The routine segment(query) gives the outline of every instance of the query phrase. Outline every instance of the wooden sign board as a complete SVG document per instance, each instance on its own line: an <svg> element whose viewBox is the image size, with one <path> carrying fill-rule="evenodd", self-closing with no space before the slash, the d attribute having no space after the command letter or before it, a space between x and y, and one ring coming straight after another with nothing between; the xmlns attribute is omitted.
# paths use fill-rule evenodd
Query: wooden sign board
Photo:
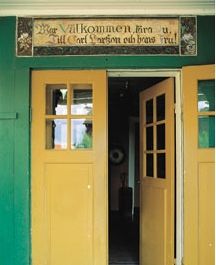
<svg viewBox="0 0 216 265"><path fill-rule="evenodd" d="M26 18L21 17L17 19L17 56L79 55L136 55L196 55L196 17L142 18Z"/></svg>

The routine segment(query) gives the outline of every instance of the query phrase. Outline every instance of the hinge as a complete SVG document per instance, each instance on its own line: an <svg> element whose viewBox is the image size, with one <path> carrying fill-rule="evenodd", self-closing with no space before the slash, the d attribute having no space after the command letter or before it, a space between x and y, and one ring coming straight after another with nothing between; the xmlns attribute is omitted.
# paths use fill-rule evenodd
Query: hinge
<svg viewBox="0 0 216 265"><path fill-rule="evenodd" d="M5 113L0 112L0 120L13 120L18 118L18 113L16 112L3 112Z"/></svg>
<svg viewBox="0 0 216 265"><path fill-rule="evenodd" d="M177 111L176 102L175 104L174 102L174 112L176 115Z"/></svg>
<svg viewBox="0 0 216 265"><path fill-rule="evenodd" d="M184 265L184 258L182 257L181 261L181 265Z"/></svg>
<svg viewBox="0 0 216 265"><path fill-rule="evenodd" d="M176 115L180 115L181 121L183 121L183 112L181 108L181 111L178 107L177 109L177 105L178 104L174 103L174 112Z"/></svg>

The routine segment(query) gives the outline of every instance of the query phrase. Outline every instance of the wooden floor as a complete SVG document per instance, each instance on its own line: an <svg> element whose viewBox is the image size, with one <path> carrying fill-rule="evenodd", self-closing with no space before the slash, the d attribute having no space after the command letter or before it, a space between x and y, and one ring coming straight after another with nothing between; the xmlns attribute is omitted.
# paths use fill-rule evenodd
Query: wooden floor
<svg viewBox="0 0 216 265"><path fill-rule="evenodd" d="M130 220L123 218L122 218L116 213L117 214L111 216L109 226L109 265L118 265L122 264L127 265L138 265L139 263L139 235L138 226L137 222L133 222Z"/></svg>

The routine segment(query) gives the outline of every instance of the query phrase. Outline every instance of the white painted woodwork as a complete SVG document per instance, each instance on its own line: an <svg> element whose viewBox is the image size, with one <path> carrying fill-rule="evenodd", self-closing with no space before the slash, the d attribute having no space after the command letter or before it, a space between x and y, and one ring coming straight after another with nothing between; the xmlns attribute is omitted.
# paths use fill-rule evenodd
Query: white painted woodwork
<svg viewBox="0 0 216 265"><path fill-rule="evenodd" d="M215 11L214 0L149 0L118 0L117 2L112 0L74 0L45 0L47 1L40 0L36 1L20 0L2 0L0 3L0 16L35 16L40 15L51 16L58 15L81 16L104 15L123 16L128 15L132 16L141 15L214 15Z"/></svg>

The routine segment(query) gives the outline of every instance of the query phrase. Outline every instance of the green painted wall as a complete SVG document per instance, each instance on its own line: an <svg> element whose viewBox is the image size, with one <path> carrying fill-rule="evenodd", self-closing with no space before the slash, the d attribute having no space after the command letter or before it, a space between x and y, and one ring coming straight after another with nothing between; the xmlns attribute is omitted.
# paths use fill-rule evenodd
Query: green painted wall
<svg viewBox="0 0 216 265"><path fill-rule="evenodd" d="M41 68L68 68L72 69L119 68L128 68L132 69L141 68L180 68L187 65L194 65L214 63L214 48L215 50L214 37L215 32L214 25L214 17L198 17L198 56L194 57L164 56L159 57L157 56L95 56L63 57L15 58L15 33L16 17L0 17L0 30L1 34L0 47L0 265L24 265L31 264L30 259L31 246L30 235L30 128L29 124L30 86L30 75L31 69Z"/></svg>

